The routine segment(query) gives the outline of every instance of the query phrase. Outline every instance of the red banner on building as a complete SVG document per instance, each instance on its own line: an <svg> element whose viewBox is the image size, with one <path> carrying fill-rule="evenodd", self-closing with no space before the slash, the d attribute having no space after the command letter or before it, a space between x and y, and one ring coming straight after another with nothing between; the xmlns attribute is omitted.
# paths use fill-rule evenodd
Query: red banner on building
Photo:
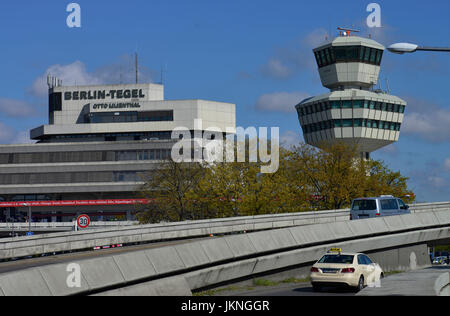
<svg viewBox="0 0 450 316"><path fill-rule="evenodd" d="M126 205L143 204L147 204L149 201L145 199L110 199L108 200L89 200L55 201L24 201L4 202L0 202L0 208L13 207L35 207L68 206L95 206L118 205Z"/></svg>

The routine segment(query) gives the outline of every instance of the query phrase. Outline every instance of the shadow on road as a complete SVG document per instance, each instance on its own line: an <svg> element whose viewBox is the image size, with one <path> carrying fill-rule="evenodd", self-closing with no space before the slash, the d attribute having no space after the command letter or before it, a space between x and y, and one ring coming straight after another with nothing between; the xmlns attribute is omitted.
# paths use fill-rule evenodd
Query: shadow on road
<svg viewBox="0 0 450 316"><path fill-rule="evenodd" d="M325 296L331 296L335 295L339 296L346 295L344 296L351 295L355 295L355 291L354 290L350 288L340 287L323 287L319 292L315 291L314 291L312 287L303 287L299 288L293 289L294 292L298 293L298 295L309 295L320 296L324 295Z"/></svg>

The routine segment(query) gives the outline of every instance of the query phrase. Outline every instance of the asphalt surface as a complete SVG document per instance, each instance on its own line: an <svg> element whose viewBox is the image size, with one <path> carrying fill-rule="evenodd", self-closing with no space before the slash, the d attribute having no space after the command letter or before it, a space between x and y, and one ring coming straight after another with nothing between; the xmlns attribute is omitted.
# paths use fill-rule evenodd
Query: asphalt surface
<svg viewBox="0 0 450 316"><path fill-rule="evenodd" d="M439 276L445 273L450 273L450 266L444 265L436 265L424 269L411 271L392 275L381 280L381 287L366 288L357 295L366 296L437 296L435 285Z"/></svg>
<svg viewBox="0 0 450 316"><path fill-rule="evenodd" d="M313 288L309 282L305 282L303 283L285 284L274 286L264 286L252 287L252 290L221 291L212 296L262 296L260 297L268 296L268 297L272 296L276 297L277 296L344 296L353 296L356 294L354 290L342 288L325 288L320 292L314 292Z"/></svg>
<svg viewBox="0 0 450 316"><path fill-rule="evenodd" d="M51 256L32 258L28 258L12 261L0 262L0 274L12 272L29 268L44 266L53 264L70 263L76 261L108 256L130 252L143 250L167 246L170 246L188 243L194 240L198 241L205 238L197 239L191 239L152 243L122 247L78 252L62 254Z"/></svg>
<svg viewBox="0 0 450 316"><path fill-rule="evenodd" d="M324 288L319 292L315 292L309 282L280 284L273 286L239 286L234 288L226 287L214 290L212 296L254 296L258 297L285 296L376 296L435 296L434 286L435 281L441 273L450 272L450 266L433 266L429 268L389 275L381 280L381 286L372 288L367 287L358 293L350 288L334 288L332 287Z"/></svg>

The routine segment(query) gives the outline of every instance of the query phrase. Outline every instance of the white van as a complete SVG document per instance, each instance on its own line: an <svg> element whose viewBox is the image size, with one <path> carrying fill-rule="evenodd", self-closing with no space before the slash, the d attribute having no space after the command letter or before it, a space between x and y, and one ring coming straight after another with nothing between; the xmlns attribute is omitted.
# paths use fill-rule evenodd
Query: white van
<svg viewBox="0 0 450 316"><path fill-rule="evenodd" d="M400 198L396 198L390 195L385 195L378 197L364 198L360 198L353 200L350 213L350 219L353 220L361 219L378 217L383 216L390 216L397 215L410 214L409 206L404 203Z"/></svg>

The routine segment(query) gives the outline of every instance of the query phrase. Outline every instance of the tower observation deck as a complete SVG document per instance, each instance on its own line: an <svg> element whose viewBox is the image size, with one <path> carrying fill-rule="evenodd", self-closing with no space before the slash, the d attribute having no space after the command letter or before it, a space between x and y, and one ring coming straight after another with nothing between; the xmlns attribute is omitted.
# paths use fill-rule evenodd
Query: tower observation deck
<svg viewBox="0 0 450 316"><path fill-rule="evenodd" d="M378 83L381 62L385 47L373 40L352 35L353 30L339 29L341 34L337 38L318 47L313 50L317 63L322 85L331 91L325 95L308 98L299 103L296 108L306 143L319 148L340 141L350 145L357 145L363 159L368 159L371 152L398 141L406 105L404 100L380 90L374 90L374 86Z"/></svg>

